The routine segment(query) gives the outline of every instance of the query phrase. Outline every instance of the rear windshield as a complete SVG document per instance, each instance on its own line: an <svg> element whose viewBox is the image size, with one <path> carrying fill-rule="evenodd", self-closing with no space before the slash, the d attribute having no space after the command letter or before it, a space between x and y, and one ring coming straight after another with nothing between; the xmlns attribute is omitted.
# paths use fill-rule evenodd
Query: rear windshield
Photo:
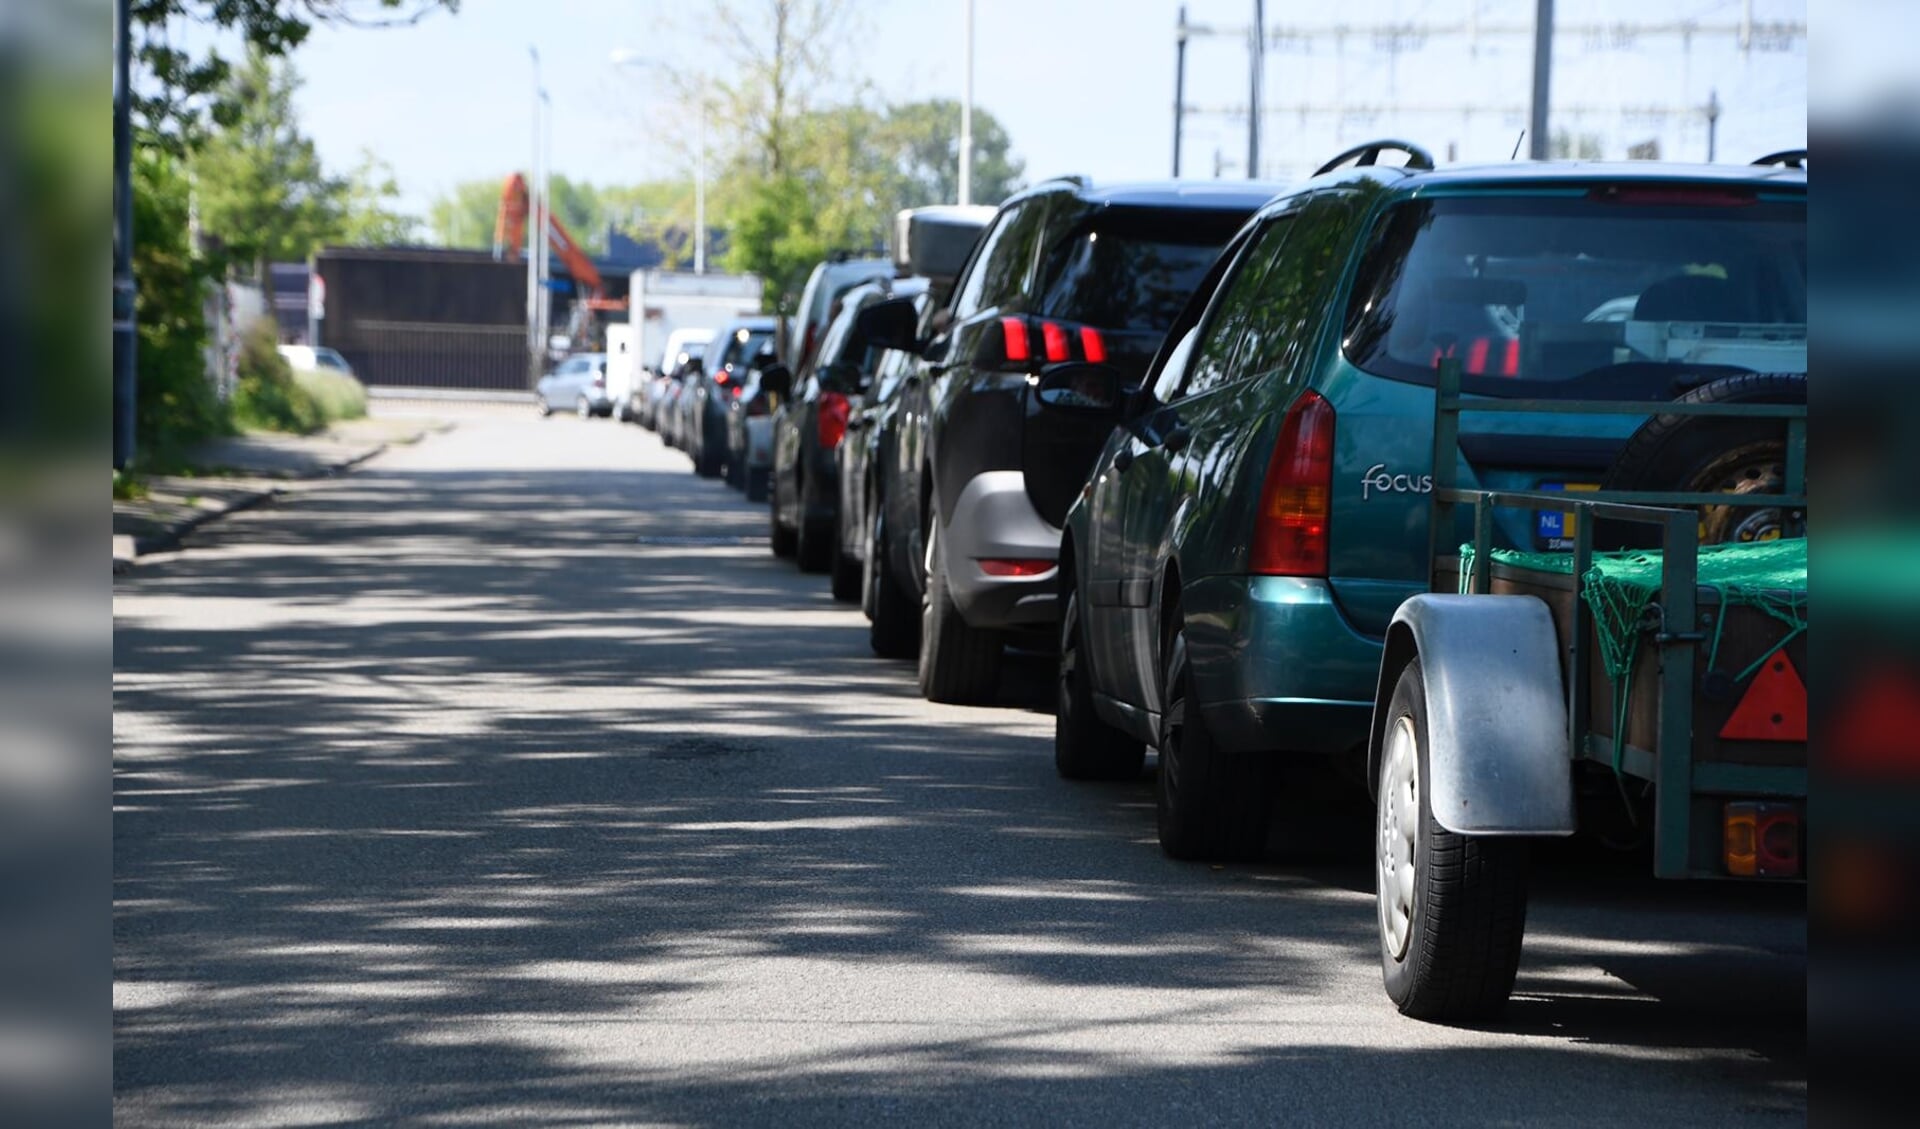
<svg viewBox="0 0 1920 1129"><path fill-rule="evenodd" d="M762 347L770 344L773 336L771 329L749 329L744 327L735 330L723 340L714 342L705 348L715 350L711 362L705 365L706 371L715 372L728 365L743 367L755 356Z"/></svg>
<svg viewBox="0 0 1920 1129"><path fill-rule="evenodd" d="M1387 213L1375 235L1348 306L1344 342L1349 359L1368 372L1428 384L1441 361L1454 357L1462 365L1464 389L1482 394L1663 396L1677 377L1747 371L1806 371L1807 247L1804 202L1764 202L1734 190L1626 186L1572 197L1486 197L1410 201Z"/></svg>
<svg viewBox="0 0 1920 1129"><path fill-rule="evenodd" d="M1137 214L1096 213L1091 222L1075 228L1049 248L1040 277L1049 280L1039 299L1038 314L1112 330L1161 333L1174 321L1224 245L1246 218L1242 213L1222 214L1194 209Z"/></svg>

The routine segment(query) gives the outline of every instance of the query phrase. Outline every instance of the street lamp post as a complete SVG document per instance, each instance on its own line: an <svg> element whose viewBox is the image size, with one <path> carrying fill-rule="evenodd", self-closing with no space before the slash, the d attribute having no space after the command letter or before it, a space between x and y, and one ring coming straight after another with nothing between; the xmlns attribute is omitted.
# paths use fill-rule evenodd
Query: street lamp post
<svg viewBox="0 0 1920 1129"><path fill-rule="evenodd" d="M695 175L695 213L694 270L696 274L705 274L707 234L706 213L707 136L708 103L704 88L699 95L697 125L697 153ZM610 53L610 62L618 67L664 66L663 61L626 48L617 48Z"/></svg>
<svg viewBox="0 0 1920 1129"><path fill-rule="evenodd" d="M533 69L532 110L532 145L528 170L528 245L526 249L527 271L527 298L526 302L529 385L537 381L541 375L543 355L540 321L541 299L540 267L538 247L543 243L545 234L539 212L539 165L542 149L542 101L546 95L541 79L540 55L536 47L528 46Z"/></svg>

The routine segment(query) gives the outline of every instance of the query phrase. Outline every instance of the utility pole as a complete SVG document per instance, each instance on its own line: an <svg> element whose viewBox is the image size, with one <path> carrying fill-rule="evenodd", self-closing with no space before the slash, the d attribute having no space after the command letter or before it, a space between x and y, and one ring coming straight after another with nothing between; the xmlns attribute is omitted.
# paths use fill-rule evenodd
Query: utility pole
<svg viewBox="0 0 1920 1129"><path fill-rule="evenodd" d="M706 222L706 170L707 122L708 104L705 89L701 92L698 116L698 153L696 167L696 177L694 270L696 274L705 274L706 249L708 236Z"/></svg>
<svg viewBox="0 0 1920 1129"><path fill-rule="evenodd" d="M1717 153L1717 124L1721 111L1721 105L1717 97L1717 88L1711 91L1706 108L1707 128L1707 162L1711 164L1715 161Z"/></svg>
<svg viewBox="0 0 1920 1129"><path fill-rule="evenodd" d="M1536 16L1534 32L1534 52L1528 147L1531 160L1544 160L1548 158L1550 141L1548 130L1550 79L1554 22L1554 0L1536 0Z"/></svg>
<svg viewBox="0 0 1920 1129"><path fill-rule="evenodd" d="M132 268L131 113L129 0L117 0L113 124L115 214L112 306L113 360L113 469L124 470L131 464L135 453L135 423L137 414L136 325L136 291Z"/></svg>
<svg viewBox="0 0 1920 1129"><path fill-rule="evenodd" d="M1179 177L1181 169L1182 134L1185 112L1184 93L1185 68L1188 39L1186 4L1182 4L1178 13L1176 40L1176 76L1174 102L1172 174L1175 178Z"/></svg>
<svg viewBox="0 0 1920 1129"><path fill-rule="evenodd" d="M1254 18L1249 41L1250 65L1248 149L1247 179L1259 179L1259 156L1262 83L1264 64L1264 0L1254 0Z"/></svg>
<svg viewBox="0 0 1920 1129"><path fill-rule="evenodd" d="M541 99L545 95L541 79L539 51L530 45L528 49L533 68L532 109L532 146L528 168L527 265L527 298L526 302L529 387L542 375L542 348L539 341L539 309L540 293L538 249L545 236L539 214L539 163L541 151Z"/></svg>
<svg viewBox="0 0 1920 1129"><path fill-rule="evenodd" d="M543 127L539 185L539 208L540 224L538 241L539 281L538 333L539 367L544 371L551 334L552 291L551 282L551 159L553 120L551 101L548 92L542 89L541 102Z"/></svg>
<svg viewBox="0 0 1920 1129"><path fill-rule="evenodd" d="M966 0L965 7L963 96L961 111L958 187L958 204L965 206L972 203L973 138L972 125L974 69L974 0Z"/></svg>

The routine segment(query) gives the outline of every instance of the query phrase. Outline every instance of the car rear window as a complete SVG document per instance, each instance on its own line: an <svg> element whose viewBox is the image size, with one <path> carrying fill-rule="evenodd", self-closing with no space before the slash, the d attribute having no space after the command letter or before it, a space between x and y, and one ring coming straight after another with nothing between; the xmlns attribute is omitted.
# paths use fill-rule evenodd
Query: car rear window
<svg viewBox="0 0 1920 1129"><path fill-rule="evenodd" d="M1174 321L1222 248L1246 217L1243 213L1223 214L1197 209L1096 213L1049 246L1041 277L1047 280L1037 308L1039 314L1111 330L1163 332Z"/></svg>
<svg viewBox="0 0 1920 1129"><path fill-rule="evenodd" d="M743 366L755 356L762 347L770 343L773 335L771 330L741 328L728 335L721 344L712 364L707 366L707 371L714 372L728 365Z"/></svg>
<svg viewBox="0 0 1920 1129"><path fill-rule="evenodd" d="M1460 361L1465 390L1483 394L1661 396L1683 372L1806 371L1807 245L1804 201L1761 199L1749 189L1641 183L1602 187L1574 196L1495 196L1408 201L1387 212L1376 229L1346 311L1344 343L1350 361L1376 375L1429 384L1443 359Z"/></svg>

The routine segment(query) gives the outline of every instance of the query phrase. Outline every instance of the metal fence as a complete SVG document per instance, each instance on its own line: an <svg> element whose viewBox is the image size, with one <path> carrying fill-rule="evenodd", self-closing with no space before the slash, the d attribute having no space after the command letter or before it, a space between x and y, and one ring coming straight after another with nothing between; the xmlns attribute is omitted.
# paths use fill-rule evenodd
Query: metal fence
<svg viewBox="0 0 1920 1129"><path fill-rule="evenodd" d="M369 387L510 391L529 389L527 345L525 266L495 261L486 253L419 248L329 248L316 257L315 268L326 284L326 312L320 324L319 343L339 350Z"/></svg>

